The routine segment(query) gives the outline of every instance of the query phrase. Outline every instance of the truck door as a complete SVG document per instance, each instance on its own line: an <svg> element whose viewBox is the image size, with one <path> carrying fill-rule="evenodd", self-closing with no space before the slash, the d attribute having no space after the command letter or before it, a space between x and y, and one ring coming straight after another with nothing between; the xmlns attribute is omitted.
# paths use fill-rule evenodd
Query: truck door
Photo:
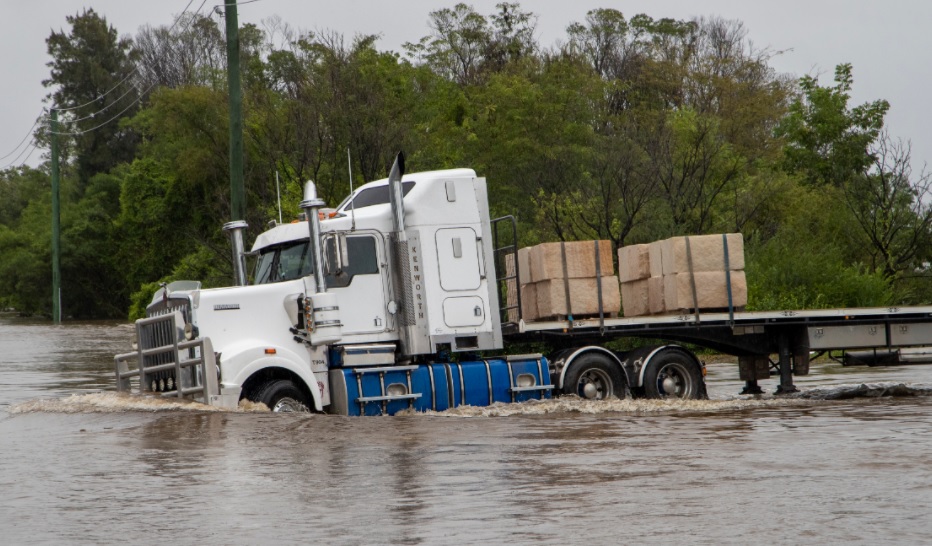
<svg viewBox="0 0 932 546"><path fill-rule="evenodd" d="M327 290L337 294L344 335L381 332L386 330L386 294L381 265L385 261L381 255L382 244L377 235L369 234L348 235L346 239L347 246L348 262L340 274L326 276ZM327 237L325 241L325 252L332 255L336 252L333 237Z"/></svg>

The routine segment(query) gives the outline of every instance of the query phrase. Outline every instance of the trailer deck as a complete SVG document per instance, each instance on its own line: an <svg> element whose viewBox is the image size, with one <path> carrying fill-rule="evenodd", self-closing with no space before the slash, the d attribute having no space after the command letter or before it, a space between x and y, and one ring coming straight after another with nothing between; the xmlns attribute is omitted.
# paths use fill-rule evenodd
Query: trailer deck
<svg viewBox="0 0 932 546"><path fill-rule="evenodd" d="M932 306L910 307L844 308L839 309L701 313L621 318L593 318L509 323L502 326L505 337L512 341L546 341L559 344L562 338L568 344L604 342L608 339L629 337L662 339L690 343L738 357L746 383L745 392L759 392L757 380L769 375L770 355L776 354L781 380L778 392L794 392L792 375L807 375L811 352L850 349L883 351L911 347L932 346Z"/></svg>

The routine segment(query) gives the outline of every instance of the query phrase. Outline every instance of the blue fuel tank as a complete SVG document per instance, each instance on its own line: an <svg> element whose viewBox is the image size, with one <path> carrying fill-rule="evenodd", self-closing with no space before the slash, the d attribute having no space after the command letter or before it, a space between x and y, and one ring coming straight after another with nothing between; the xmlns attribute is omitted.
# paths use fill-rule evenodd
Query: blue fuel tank
<svg viewBox="0 0 932 546"><path fill-rule="evenodd" d="M486 406L496 402L508 403L550 398L552 388L547 361L540 355L523 355L477 361L453 363L435 363L405 366L361 366L330 369L331 413L347 415L391 415L406 409L442 411L464 405Z"/></svg>

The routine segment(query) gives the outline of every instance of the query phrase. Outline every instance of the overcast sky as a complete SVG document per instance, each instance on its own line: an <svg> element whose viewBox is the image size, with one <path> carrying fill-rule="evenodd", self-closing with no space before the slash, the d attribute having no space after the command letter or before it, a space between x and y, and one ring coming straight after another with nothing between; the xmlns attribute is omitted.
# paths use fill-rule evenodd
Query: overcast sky
<svg viewBox="0 0 932 546"><path fill-rule="evenodd" d="M778 71L798 75L822 75L822 85L831 84L835 64L850 62L854 67L854 105L882 98L892 103L887 120L891 135L913 142L913 166L917 171L932 158L932 115L926 100L932 80L932 31L932 2L919 0L789 0L762 2L743 0L609 0L586 2L560 0L522 1L522 8L538 15L538 41L545 47L565 38L565 28L570 22L583 21L587 10L601 7L618 9L628 18L642 12L654 18L667 17L682 19L713 15L743 21L755 46L783 52L770 62ZM0 87L0 169L26 161L21 144L43 106L42 99L48 92L40 83L49 76L45 40L53 29L70 31L65 18L91 6L123 35L134 35L141 26L170 25L189 2L185 0L0 0L0 41L3 71ZM455 5L455 0L414 0L391 2L383 0L240 0L239 21L257 23L276 14L300 30L332 29L350 37L356 34L381 34L378 48L399 50L402 43L416 40L427 34L428 12ZM500 0L466 1L486 16L492 13ZM34 152L27 163L37 165L41 151ZM208 0L203 12L223 2ZM193 0L191 11L201 5L200 0Z"/></svg>

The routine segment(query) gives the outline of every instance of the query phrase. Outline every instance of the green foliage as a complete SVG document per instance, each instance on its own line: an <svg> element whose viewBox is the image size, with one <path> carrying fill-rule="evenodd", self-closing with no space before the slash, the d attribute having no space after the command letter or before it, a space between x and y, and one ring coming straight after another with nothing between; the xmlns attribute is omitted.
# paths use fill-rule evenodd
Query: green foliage
<svg viewBox="0 0 932 546"><path fill-rule="evenodd" d="M836 205L840 197L838 190L827 192L801 186L791 195L787 197L794 212L770 240L751 239L746 244L746 272L749 296L748 308L754 310L774 310L843 307L885 306L894 302L894 292L889 282L880 274L852 259L857 252L857 241L850 229L852 220L849 210Z"/></svg>
<svg viewBox="0 0 932 546"><path fill-rule="evenodd" d="M800 173L807 183L815 185L832 185L840 187L867 168L871 162L870 146L879 136L889 104L885 99L849 108L850 92L853 84L852 65L842 63L836 67L833 87L821 87L815 78L807 75L799 79L801 95L794 100L787 115L780 123L776 134L786 139L786 167L789 172Z"/></svg>
<svg viewBox="0 0 932 546"><path fill-rule="evenodd" d="M305 180L314 180L323 199L334 206L349 192L348 151L355 185L385 176L398 149L407 151L409 171L470 166L488 179L492 215L517 215L522 245L551 240L610 239L616 247L683 234L740 231L746 235L751 307L759 309L873 305L928 301L932 293L926 286L932 244L929 176L910 172L908 146L898 148L880 132L888 105L882 100L850 108L851 66L839 65L833 87L823 87L809 76L795 84L774 72L769 51L753 49L741 22L717 19L672 20L597 8L567 27L567 42L545 50L534 39L536 16L507 1L485 16L464 3L428 14L429 35L405 47L407 56L377 49L377 36L358 36L350 41L333 32L298 33L280 21L241 30L247 242L278 216L275 177L280 176L284 220L296 217ZM140 316L160 283L197 278L207 287L228 285L232 270L227 239L220 229L230 214L228 122L223 32L215 19L191 15L174 27L142 28L133 41L123 39L92 9L68 18L71 32L53 32L49 38L51 99L62 107L95 100L136 66L137 89L152 90L119 121L65 140L62 170L63 308L70 316ZM0 172L0 305L36 313L50 312L49 177L45 168ZM67 131L93 129L79 114L63 114ZM121 110L117 92L100 106Z"/></svg>
<svg viewBox="0 0 932 546"><path fill-rule="evenodd" d="M145 311L155 293L162 285L181 280L201 280L203 288L209 288L227 285L232 273L231 267L223 268L217 268L217 258L211 249L204 247L199 247L190 253L181 258L169 273L155 281L142 283L130 296L129 313L129 319L134 320L145 316Z"/></svg>
<svg viewBox="0 0 932 546"><path fill-rule="evenodd" d="M73 140L80 191L95 174L106 172L115 165L132 158L137 137L114 120L132 115L138 107L136 103L138 92L127 78L133 70L134 55L130 53L131 41L119 38L117 30L93 9L86 9L80 14L66 17L72 32L53 32L47 40L48 52L53 60L47 64L51 69L50 78L41 83L55 90L48 96L55 108L69 109L62 113L60 129L63 139L69 134ZM65 148L72 147L65 143Z"/></svg>
<svg viewBox="0 0 932 546"><path fill-rule="evenodd" d="M861 233L865 239L865 254L869 256L871 267L883 274L885 278L895 281L905 275L911 275L913 271L924 269L932 246L932 204L929 199L932 188L932 176L924 171L917 175L912 172L909 145L891 139L885 133L880 140L872 146L874 164L871 170L854 177L845 186L845 203L853 214Z"/></svg>
<svg viewBox="0 0 932 546"><path fill-rule="evenodd" d="M591 125L593 100L601 91L602 82L573 63L559 61L547 65L541 74L497 74L491 77L487 85L473 91L472 100L474 108L466 143L475 167L485 173L491 182L492 212L496 215L514 213L522 221L545 228L544 237L564 239L573 238L574 227L566 215L567 209L554 203L563 200L562 196L578 188L585 176L585 165L591 155L594 133Z"/></svg>
<svg viewBox="0 0 932 546"><path fill-rule="evenodd" d="M51 228L49 220L51 216L51 199L49 191L43 191L32 197L28 204L19 211L19 219L15 226L0 225L0 294L3 307L12 307L23 313L30 314L39 313L51 316Z"/></svg>
<svg viewBox="0 0 932 546"><path fill-rule="evenodd" d="M746 272L748 282L749 300L747 308L751 310L790 310L847 307L863 307L886 306L894 303L894 291L882 275L871 272L860 264L846 265L837 249L820 245L801 245L797 242L773 239L759 249L749 250Z"/></svg>
<svg viewBox="0 0 932 546"><path fill-rule="evenodd" d="M160 286L160 282L153 281L142 284L139 289L131 294L130 300L130 304L128 312L128 319L132 321L146 317L146 308L152 300L152 298Z"/></svg>
<svg viewBox="0 0 932 546"><path fill-rule="evenodd" d="M77 202L63 207L62 216L61 249L62 303L63 314L76 318L91 318L105 316L119 316L124 313L128 302L126 285L114 250L120 237L114 229L114 220L119 213L120 185L119 180L109 174L98 174L91 179L83 197ZM106 292L106 297L100 297L101 292Z"/></svg>
<svg viewBox="0 0 932 546"><path fill-rule="evenodd" d="M41 171L25 166L19 169L10 169L0 173L0 225L13 226L18 225L21 215L30 202L41 194L49 192L49 180L47 175Z"/></svg>

